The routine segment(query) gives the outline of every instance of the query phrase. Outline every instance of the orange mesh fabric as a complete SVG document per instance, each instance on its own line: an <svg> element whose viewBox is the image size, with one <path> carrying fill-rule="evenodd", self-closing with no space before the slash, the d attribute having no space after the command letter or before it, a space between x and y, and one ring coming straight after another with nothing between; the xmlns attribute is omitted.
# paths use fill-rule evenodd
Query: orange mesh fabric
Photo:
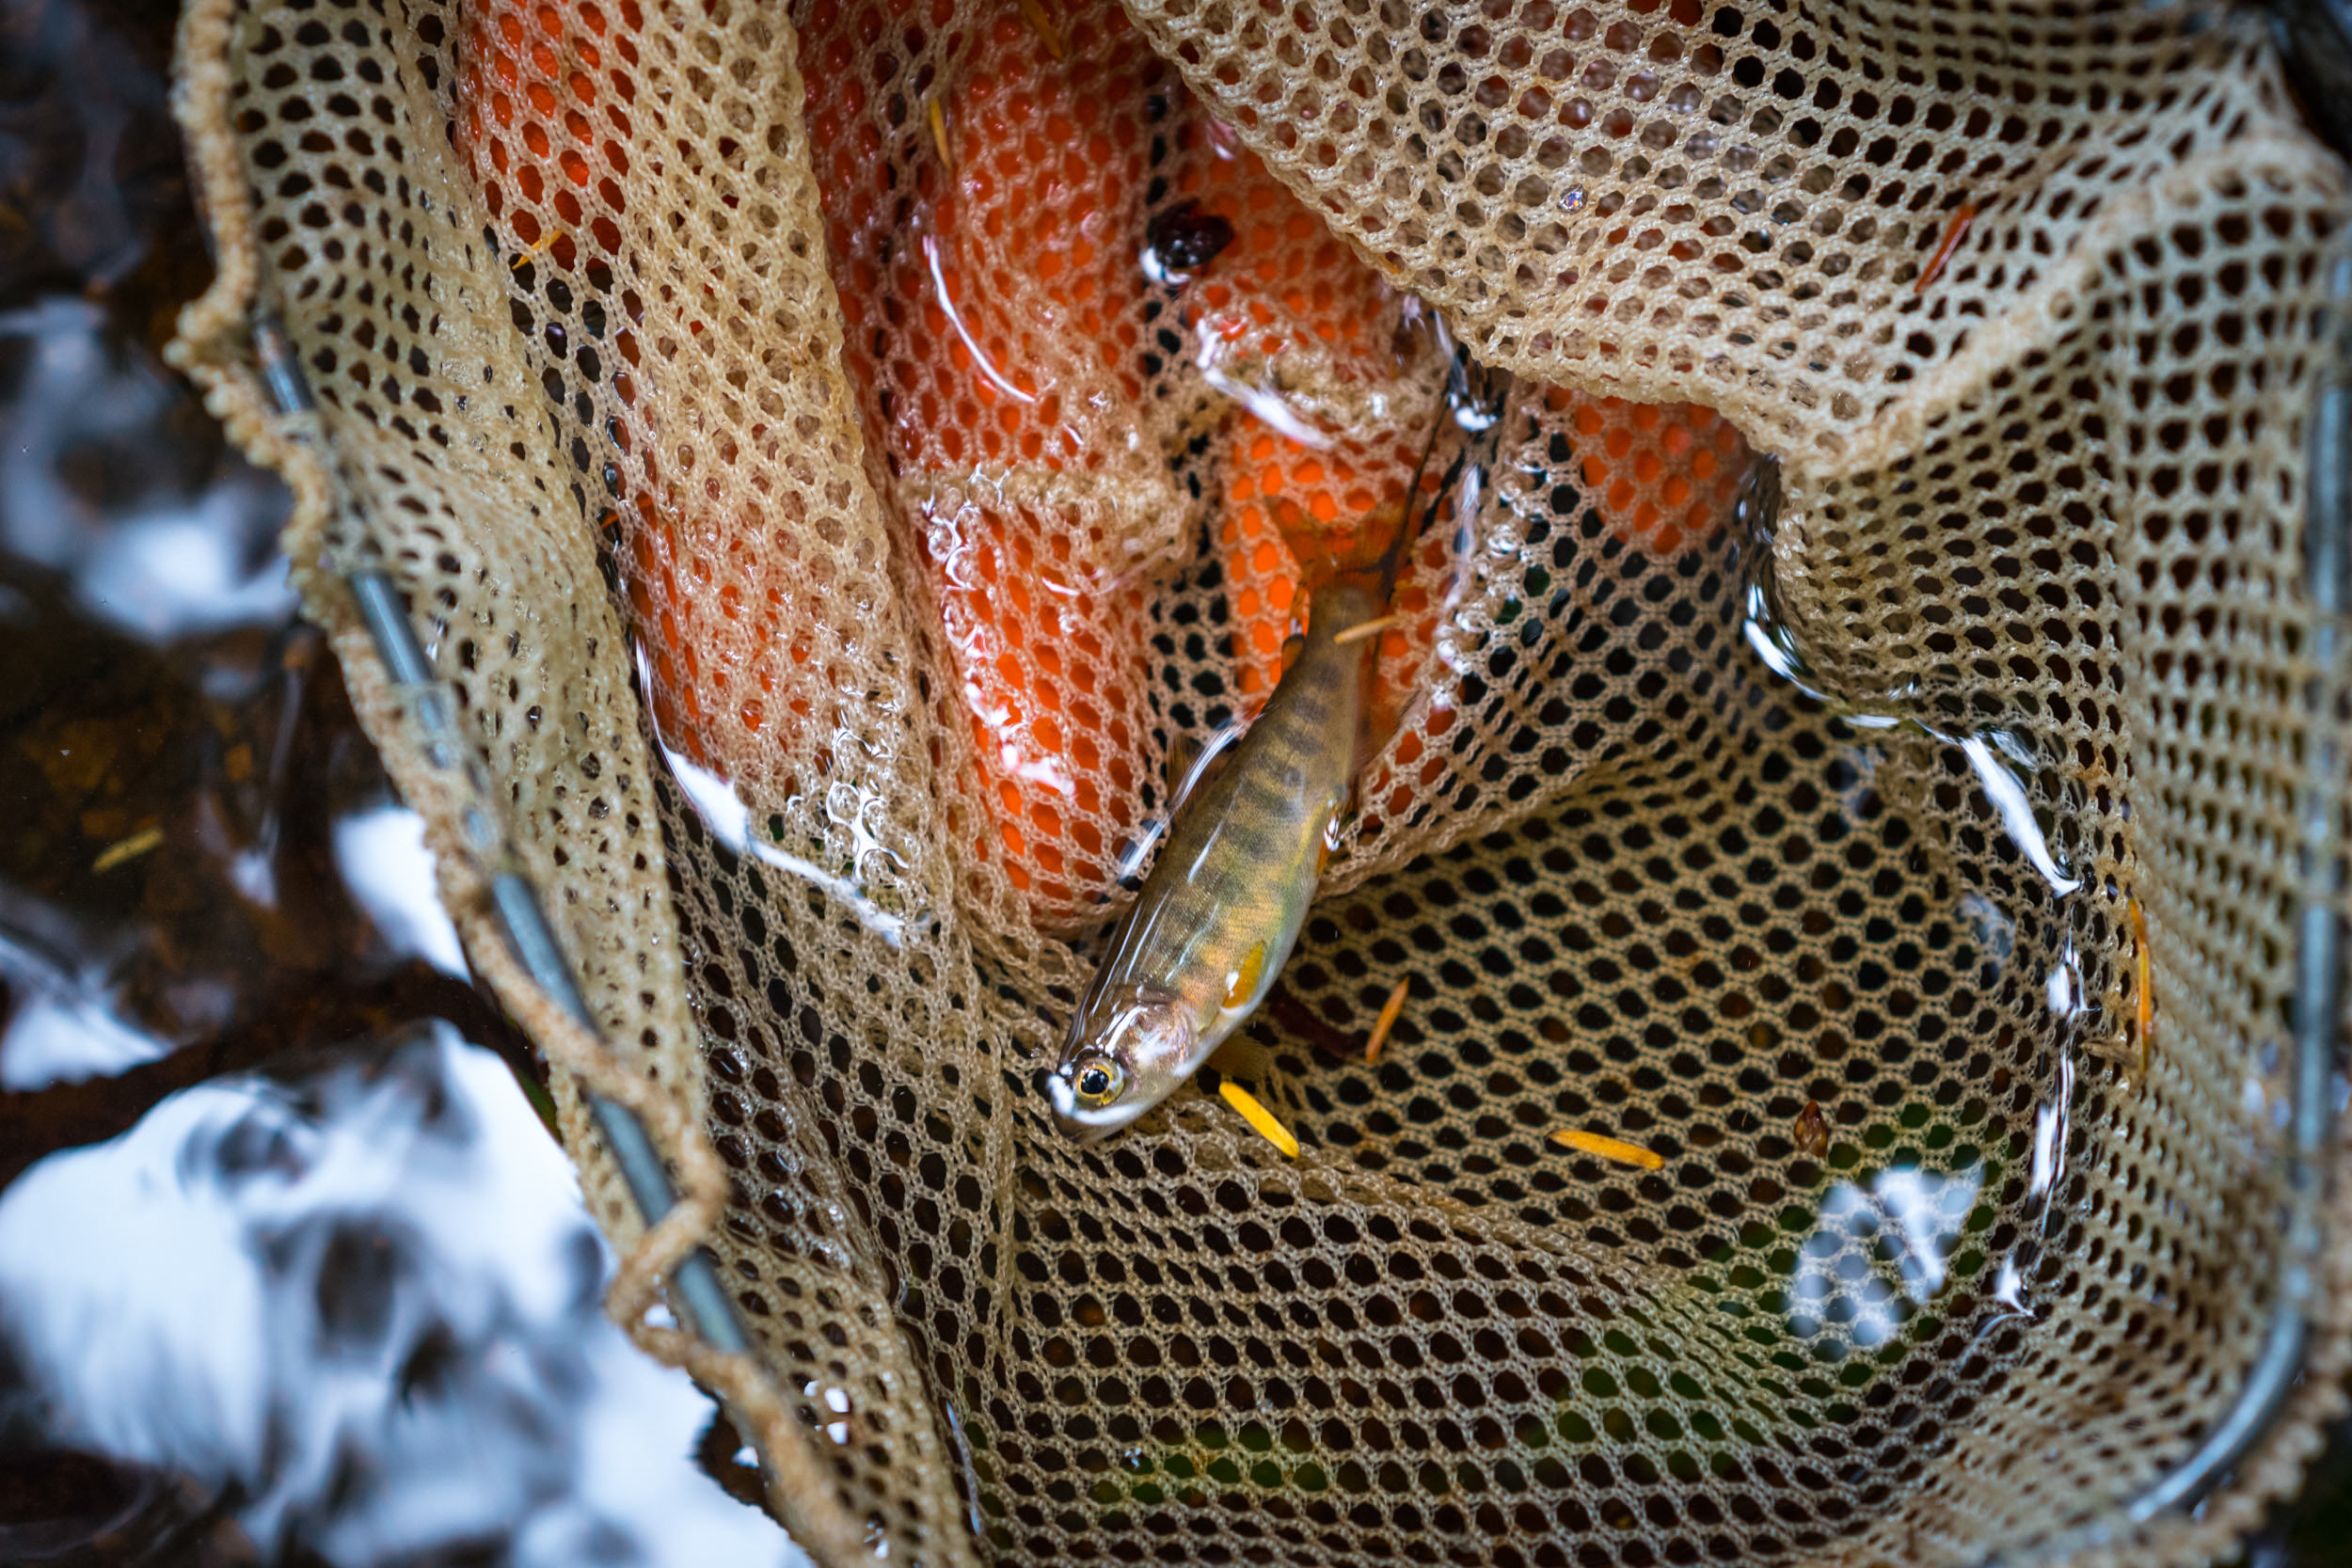
<svg viewBox="0 0 2352 1568"><path fill-rule="evenodd" d="M1183 279L1177 295L1179 382L1223 413L1219 544L1227 576L1237 691L1247 703L1262 702L1279 677L1282 644L1300 625L1301 594L1338 570L1373 563L1409 525L1404 499L1428 421L1438 417L1431 332L1417 308L1346 247L1233 136L1187 97L1182 102L1164 212L1224 223L1228 243ZM1427 586L1408 580L1394 604L1407 624L1383 639L1375 733L1391 729L1427 655L1435 626ZM1447 564L1441 551L1426 562L1432 572Z"/></svg>
<svg viewBox="0 0 2352 1568"><path fill-rule="evenodd" d="M1300 589L1327 578L1335 569L1376 557L1408 522L1403 504L1412 467L1412 455L1399 446L1365 467L1381 477L1379 489L1342 451L1318 451L1276 434L1247 415L1239 420L1227 453L1226 507L1217 533L1230 586L1236 689L1245 700L1262 701L1279 680L1282 644L1298 623ZM1416 575L1404 578L1391 607L1406 623L1382 634L1381 695L1392 699L1416 679L1435 629L1430 592ZM1443 539L1433 539L1406 559L1431 575L1442 573L1449 562ZM1422 503L1435 497L1438 482L1430 475L1421 492Z"/></svg>
<svg viewBox="0 0 2352 1568"><path fill-rule="evenodd" d="M1670 557L1702 543L1728 514L1745 462L1738 432L1702 406L1632 404L1612 398L1584 401L1575 408L1574 429L1584 450L1581 474L1587 488L1599 499L1614 533L1654 556ZM1546 399L1548 412L1564 412L1578 401L1570 393L1554 390Z"/></svg>
<svg viewBox="0 0 2352 1568"><path fill-rule="evenodd" d="M598 521L628 544L621 554L633 624L648 643L658 732L700 765L727 773L755 765L774 748L802 752L833 720L826 694L847 679L839 664L817 660L821 632L791 589L805 565L804 510L793 488L731 506L691 471L702 453L691 440L675 447L676 472L665 472L661 431L638 393L644 297L616 284L613 264L620 256L643 14L637 4L480 7L465 11L453 121L457 141L514 268L565 298L583 289L612 293L618 319L600 308L577 352L580 373L607 387L618 406L593 460L612 507ZM707 270L691 268L661 283L664 298L688 309L687 333L699 340L724 307ZM763 419L722 438L721 461L736 461L735 442L749 442L769 464L782 460L782 430ZM548 323L548 348L573 353L564 324ZM626 484L624 464L641 478ZM691 169L692 151L675 150Z"/></svg>
<svg viewBox="0 0 2352 1568"><path fill-rule="evenodd" d="M1173 141L1168 198L1174 208L1225 223L1232 241L1190 275L1182 289L1180 317L1191 370L1213 387L1237 399L1283 435L1313 445L1409 425L1422 397L1411 372L1428 360L1408 329L1422 319L1411 302L1349 249L1223 125L1185 95ZM1328 527L1336 516L1318 511L1315 520Z"/></svg>
<svg viewBox="0 0 2352 1568"><path fill-rule="evenodd" d="M825 6L810 18L810 44L827 61L811 111L827 149L822 185L834 266L870 425L889 473L884 487L919 550L956 680L947 699L970 731L975 813L968 849L983 884L1010 891L1033 918L1055 927L1095 915L1138 820L1136 791L1154 761L1143 708L1145 617L1136 576L1177 537L1185 511L1157 444L1137 434L1146 284L1136 260L1149 138L1141 104L1164 72L1113 6L1010 7L964 30L921 16ZM857 53L888 37L911 58L939 58L931 84L878 78Z"/></svg>

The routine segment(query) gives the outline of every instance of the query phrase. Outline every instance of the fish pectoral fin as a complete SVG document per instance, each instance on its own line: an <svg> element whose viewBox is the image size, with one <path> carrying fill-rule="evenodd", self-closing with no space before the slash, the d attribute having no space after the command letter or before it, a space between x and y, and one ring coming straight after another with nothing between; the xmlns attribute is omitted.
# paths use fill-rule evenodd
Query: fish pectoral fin
<svg viewBox="0 0 2352 1568"><path fill-rule="evenodd" d="M1318 836L1316 875L1318 882L1325 873L1330 859L1353 822L1356 803L1360 791L1360 779L1352 780L1345 791L1334 797L1326 812Z"/></svg>
<svg viewBox="0 0 2352 1568"><path fill-rule="evenodd" d="M1280 652L1282 673L1287 675L1305 650L1307 640L1303 634L1293 633L1283 643Z"/></svg>
<svg viewBox="0 0 2352 1568"><path fill-rule="evenodd" d="M1248 1007L1263 979L1266 954L1266 943L1262 941L1253 945L1244 957L1238 968L1229 975L1228 991L1223 1008L1228 1012Z"/></svg>

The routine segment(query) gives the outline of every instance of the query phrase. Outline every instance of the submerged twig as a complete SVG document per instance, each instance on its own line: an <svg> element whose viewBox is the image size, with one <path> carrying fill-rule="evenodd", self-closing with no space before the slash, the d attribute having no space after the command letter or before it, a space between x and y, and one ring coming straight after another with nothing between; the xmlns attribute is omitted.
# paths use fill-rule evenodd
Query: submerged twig
<svg viewBox="0 0 2352 1568"><path fill-rule="evenodd" d="M1408 994L1410 981L1408 977L1398 981L1386 1000L1368 1037L1363 1058L1369 1065L1377 1063L1386 1041L1400 1015Z"/></svg>

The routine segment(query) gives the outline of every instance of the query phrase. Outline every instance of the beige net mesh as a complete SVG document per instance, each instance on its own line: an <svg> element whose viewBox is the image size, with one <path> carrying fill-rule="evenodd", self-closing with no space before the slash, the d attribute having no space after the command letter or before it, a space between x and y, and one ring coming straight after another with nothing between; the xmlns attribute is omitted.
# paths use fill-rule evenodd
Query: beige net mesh
<svg viewBox="0 0 2352 1568"><path fill-rule="evenodd" d="M436 823L448 896L480 934L482 873L508 854L541 886L612 1054L529 1012L575 1091L566 1133L616 1238L637 1227L576 1100L581 1082L645 1108L691 1197L616 1300L635 1323L651 1269L704 1229L759 1342L756 1367L696 1363L760 1428L780 1511L825 1558L1548 1562L1976 1560L2102 1514L2184 1456L2241 1386L2271 1308L2299 788L2317 680L2338 713L2352 672L2313 669L2301 575L2304 428L2345 200L2341 168L2298 129L2262 29L2230 11L1651 5L808 0L197 0L184 27L180 95L223 260L178 349L234 431L302 495L290 549L393 768ZM1379 666L1388 740L1281 987L1213 1069L1250 1085L1306 1146L1293 1163L1197 1089L1098 1148L1062 1142L1034 1085L1157 813L1168 752L1261 701L1311 584L1394 528L1446 366L1433 314L1516 382L1496 430L1442 441ZM2218 1501L2101 1549L2184 1562L2219 1549L2294 1478L2340 1397L2344 1295L2330 1291L2296 1404ZM332 577L378 554L404 590L472 736L471 771L431 758ZM280 310L322 404L315 442L265 414L242 323L257 302ZM1409 1000L1377 1063L1362 1036L1399 979ZM1560 1146L1558 1131L1638 1144L1656 1168ZM489 940L473 945L516 1007L532 998Z"/></svg>

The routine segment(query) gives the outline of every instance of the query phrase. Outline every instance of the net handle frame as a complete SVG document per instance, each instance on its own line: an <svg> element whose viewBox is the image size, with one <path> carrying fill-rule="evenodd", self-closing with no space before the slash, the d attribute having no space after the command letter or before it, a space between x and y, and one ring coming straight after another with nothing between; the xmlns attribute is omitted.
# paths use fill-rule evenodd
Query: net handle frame
<svg viewBox="0 0 2352 1568"><path fill-rule="evenodd" d="M2126 1554L2154 1526L2195 1519L2203 1504L2233 1481L2284 1421L2307 1375L2328 1375L2307 1363L2328 1272L2327 1215L2335 1065L2344 994L2345 851L2339 809L2351 759L2335 718L2343 694L2334 674L2352 644L2352 254L2331 265L2325 367L2308 416L2303 580L2314 616L2304 700L2312 727L2297 813L2302 893L2297 912L2283 1173L2271 1314L2259 1353L2236 1394L2195 1449L2134 1497L2026 1548L1979 1557L1981 1568L2034 1568ZM2344 81L2352 87L2352 49L2344 50Z"/></svg>
<svg viewBox="0 0 2352 1568"><path fill-rule="evenodd" d="M2339 697L2330 675L2352 645L2352 256L2341 256L2331 267L2325 368L2308 416L2304 519L2304 582L2314 614L2305 701L2312 734L2297 811L2303 895L2297 911L2284 1176L2271 1317L2259 1353L2237 1394L2192 1451L2134 1497L2024 1551L1985 1556L1983 1568L2018 1568L2115 1554L2167 1519L2189 1518L2231 1481L2285 1420L2305 1375L2326 1279L2331 1091L2344 995L2344 844L2335 805L2352 763L2332 713ZM2339 156L2352 160L2352 0L2267 0L2274 38L2311 125Z"/></svg>
<svg viewBox="0 0 2352 1568"><path fill-rule="evenodd" d="M171 103L187 155L189 190L215 274L207 290L183 309L165 358L203 390L206 408L246 456L278 473L294 492L296 516L337 520L357 544L333 562L288 545L289 559L316 619L319 591L338 582L342 593L326 596L331 632L361 631L339 648L363 711L400 729L414 762L408 784L427 790L444 829L436 847L443 896L477 971L546 1060L573 1075L596 1142L612 1164L642 1229L620 1256L606 1310L656 1360L683 1369L712 1394L758 1455L771 1507L796 1544L820 1563L843 1564L871 1556L866 1529L836 1493L828 1464L758 1358L757 1346L704 1242L726 1193L725 1175L689 1116L612 1052L497 807L485 764L462 733L454 691L436 675L363 505L346 478L282 317L269 266L255 240L248 170L217 129L228 122L238 0L188 0L175 38Z"/></svg>
<svg viewBox="0 0 2352 1568"><path fill-rule="evenodd" d="M633 1255L624 1259L611 1306L615 1314L643 1319L655 1288L662 1288L677 1326L673 1357L714 1393L737 1429L755 1449L796 1537L828 1543L824 1561L847 1560L851 1523L813 1499L831 1499L812 1457L790 1436L775 1441L780 1402L763 1378L751 1387L729 1370L755 1365L756 1345L709 1249L699 1242L705 1221L675 1182L656 1137L638 1108L596 1085L612 1074L583 1073L583 1099L596 1130L629 1194L645 1235ZM494 943L469 930L468 949L498 992L535 991L537 1017L521 1020L534 1043L570 1036L573 1057L610 1062L608 1043L544 911L544 901L478 789L461 816L460 838L486 877L484 900ZM401 592L387 570L362 558L340 571L383 673L413 720L429 764L445 773L479 770L459 730L453 695L435 674ZM316 453L332 476L329 444L290 335L263 291L246 318L255 368L285 431ZM346 485L334 484L336 509L364 523L365 512Z"/></svg>

